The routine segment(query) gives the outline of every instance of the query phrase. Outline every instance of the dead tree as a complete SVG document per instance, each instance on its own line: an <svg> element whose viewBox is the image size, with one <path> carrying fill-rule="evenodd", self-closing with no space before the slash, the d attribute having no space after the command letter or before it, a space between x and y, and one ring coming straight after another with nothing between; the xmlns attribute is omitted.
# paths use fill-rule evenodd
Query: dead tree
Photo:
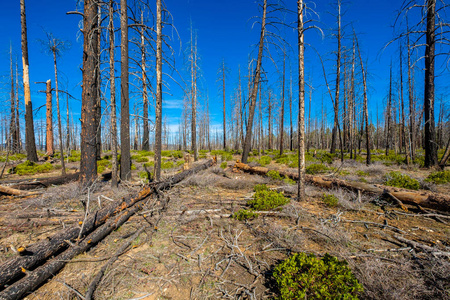
<svg viewBox="0 0 450 300"><path fill-rule="evenodd" d="M53 140L53 131L52 110L52 95L51 80L49 79L46 83L46 155L52 156L54 155Z"/></svg>
<svg viewBox="0 0 450 300"><path fill-rule="evenodd" d="M191 26L190 57L191 77L191 149L193 152L194 157L194 161L198 160L197 135L196 115L197 111L197 38L195 35L195 43L193 34L192 23Z"/></svg>
<svg viewBox="0 0 450 300"><path fill-rule="evenodd" d="M96 109L98 93L97 82L98 84L97 76L99 76L96 66L98 58L97 38L98 14L97 0L84 0L83 27L84 40L83 49L83 72L82 95L81 128L81 146L80 175L80 182L87 185L93 182L97 176L96 147Z"/></svg>
<svg viewBox="0 0 450 300"><path fill-rule="evenodd" d="M120 178L123 180L129 180L131 177L131 165L130 144L129 99L129 89L128 91L129 83L128 52L128 27L127 0L120 0L120 8L121 40L121 111L120 134L121 147L120 170Z"/></svg>
<svg viewBox="0 0 450 300"><path fill-rule="evenodd" d="M31 97L30 89L29 70L28 50L27 35L26 15L25 6L25 0L20 0L21 20L21 41L22 51L23 73L24 94L25 102L25 112L26 142L25 146L27 154L27 160L34 162L37 162L38 160L36 149L35 139L35 135Z"/></svg>
<svg viewBox="0 0 450 300"><path fill-rule="evenodd" d="M13 153L18 152L18 137L16 131L16 125L15 102L15 85L14 78L13 65L12 44L10 46L10 78L11 82L10 105L10 136L9 143L10 149L7 150L9 150Z"/></svg>
<svg viewBox="0 0 450 300"><path fill-rule="evenodd" d="M118 183L118 166L117 155L118 157L117 148L117 124L116 115L117 117L116 108L116 97L115 70L115 46L114 23L114 0L110 0L108 14L109 12L109 23L108 27L109 35L109 61L110 67L110 93L111 109L110 113L111 125L111 136L112 158L112 177L111 184L113 188L117 187Z"/></svg>
<svg viewBox="0 0 450 300"><path fill-rule="evenodd" d="M305 134L305 90L304 53L304 27L303 20L304 8L303 0L297 0L297 11L298 17L297 21L298 41L298 48L299 76L298 82L299 88L299 102L298 125L298 149L299 153L298 166L298 200L301 201L306 199L305 188L305 169L306 165L305 158L305 146L304 142Z"/></svg>
<svg viewBox="0 0 450 300"><path fill-rule="evenodd" d="M156 18L156 32L157 36L156 45L156 98L155 121L155 179L159 182L161 175L161 158L162 142L161 138L162 130L162 24L162 5L161 0L157 0L156 3L157 7Z"/></svg>
<svg viewBox="0 0 450 300"><path fill-rule="evenodd" d="M263 6L263 10L261 22L261 30L258 48L258 56L255 70L253 78L252 87L250 98L249 116L247 123L245 139L243 147L242 161L245 163L247 162L248 156L251 149L252 133L253 122L256 104L257 93L259 84L260 84L261 68L265 37L266 29L266 20L267 4L267 0L264 0Z"/></svg>
<svg viewBox="0 0 450 300"><path fill-rule="evenodd" d="M221 85L223 100L223 149L227 151L226 136L226 131L227 133L226 126L226 95L225 91L226 73L228 69L226 68L225 64L225 60L223 60L219 72L221 75L222 87Z"/></svg>
<svg viewBox="0 0 450 300"><path fill-rule="evenodd" d="M63 51L67 49L68 45L69 45L67 41L65 41L55 38L52 34L47 32L47 41L40 41L44 46L47 53L53 56L54 67L55 77L55 92L57 108L58 131L59 137L60 156L62 168L62 175L66 175L65 168L64 156L63 145L64 147L62 136L63 138L62 130L62 126L60 110L59 92L58 83L57 58Z"/></svg>

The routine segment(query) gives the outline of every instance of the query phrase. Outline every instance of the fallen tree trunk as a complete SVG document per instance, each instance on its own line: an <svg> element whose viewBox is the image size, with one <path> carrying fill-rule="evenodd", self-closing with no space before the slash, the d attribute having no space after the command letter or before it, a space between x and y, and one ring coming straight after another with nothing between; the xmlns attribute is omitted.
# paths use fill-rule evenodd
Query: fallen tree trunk
<svg viewBox="0 0 450 300"><path fill-rule="evenodd" d="M24 196L33 195L36 193L27 192L23 191L13 188L4 186L0 186L0 193L7 195L20 196Z"/></svg>
<svg viewBox="0 0 450 300"><path fill-rule="evenodd" d="M80 233L80 226L74 226L67 229L61 230L54 235L46 239L26 247L27 253L30 253L30 255L13 258L0 265L0 291L4 288L6 284L10 284L23 276L22 268L32 270L56 253L61 251L68 247L67 241L71 241L77 238ZM137 196L124 200L119 203L115 202L102 209L90 214L84 223L83 230L80 236L84 236L103 224L111 217L145 199L153 193L169 188L192 174L208 168L214 164L214 160L210 160L205 163L171 177L163 181L150 184L146 186L139 192Z"/></svg>
<svg viewBox="0 0 450 300"><path fill-rule="evenodd" d="M62 269L66 263L74 257L88 250L99 242L113 231L118 228L124 223L142 207L137 205L119 214L116 218L112 218L98 228L90 234L82 241L78 245L74 245L50 261L32 271L22 270L23 273L25 271L26 276L13 284L9 286L0 292L0 300L6 300L21 299L26 294L34 290L35 289L49 278L54 275Z"/></svg>
<svg viewBox="0 0 450 300"><path fill-rule="evenodd" d="M30 190L44 187L46 188L52 185L60 185L68 183L74 181L78 180L79 174L80 173L72 173L74 174L69 174L62 176L46 178L38 179L35 180L30 182L26 182L15 184L10 187L16 189L21 190Z"/></svg>
<svg viewBox="0 0 450 300"><path fill-rule="evenodd" d="M381 185L360 182L340 180L340 179L322 176L305 175L306 181L318 186L328 188L339 187L348 189L354 191L359 191L372 194L383 194L388 193L392 195L402 202L408 204L415 205L448 212L450 211L450 196L438 193L434 193L427 191L416 191ZM243 163L237 162L235 167L239 169L253 174L266 175L269 170L268 168L260 167L251 167ZM296 173L279 170L279 174L298 181L298 174Z"/></svg>

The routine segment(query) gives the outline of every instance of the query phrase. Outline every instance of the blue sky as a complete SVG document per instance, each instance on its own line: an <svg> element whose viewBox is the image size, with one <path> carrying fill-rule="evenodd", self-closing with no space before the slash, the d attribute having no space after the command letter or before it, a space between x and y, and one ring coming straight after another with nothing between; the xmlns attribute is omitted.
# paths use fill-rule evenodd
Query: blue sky
<svg viewBox="0 0 450 300"><path fill-rule="evenodd" d="M198 36L198 52L200 56L202 103L207 95L210 102L211 124L219 128L222 121L222 101L217 82L217 71L224 58L230 71L227 80L227 99L229 100L237 84L237 74L239 64L243 76L247 74L246 68L249 56L256 57L255 45L258 40L260 26L257 24L252 27L254 21L253 17L260 14L257 1L249 0L210 1L206 0L165 0L166 6L172 15L181 40L177 38L172 42L175 52L176 63L185 80L190 80L184 69L183 54L188 45L190 21ZM42 47L38 40L46 38L43 30L52 32L55 37L69 41L72 46L59 60L59 69L62 83L77 100L72 100L70 106L75 119L79 118L81 101L81 73L82 37L79 31L81 16L65 14L76 9L76 0L46 1L27 0L27 16L31 88L34 109L45 103L45 95L38 90L44 90L44 85L38 85L33 82L54 79L53 62L51 57L42 52ZM372 121L375 122L376 106L381 113L388 88L389 64L393 59L394 73L398 73L398 44L394 44L382 52L383 47L393 38L392 25L403 0L360 1L343 3L343 23L347 25L346 30L349 38L352 25L359 36L363 59L368 70L369 100ZM1 79L0 101L6 104L9 99L8 77L9 73L9 46L12 42L14 53L18 56L20 70L20 22L19 1L4 1L0 15L0 73ZM314 5L320 21L314 24L321 27L324 33L323 37L316 31L312 30L306 34L306 42L317 49L324 59L328 79L333 85L335 68L334 55L337 46L330 34L335 22L333 1L317 0ZM322 101L331 111L331 100L325 92L322 69L314 51L307 47L305 68L314 88L312 113L319 112ZM181 112L182 93L175 83L168 81L171 88L164 96L165 102L164 111L170 124L176 129ZM295 83L297 66L296 53L296 32L291 28L284 28L279 31L290 42L293 49L291 56L295 91ZM265 58L264 67L269 74L269 83L277 94L279 76L270 60ZM296 11L296 1L285 1L291 10ZM297 19L294 14L286 14L287 23L293 22ZM65 112L65 100L61 107ZM39 119L43 110L35 116ZM274 60L279 62L279 57L274 56ZM443 88L435 93L439 97L440 92ZM328 121L333 120L329 114ZM420 79L423 75L417 72ZM418 92L423 93L419 87Z"/></svg>

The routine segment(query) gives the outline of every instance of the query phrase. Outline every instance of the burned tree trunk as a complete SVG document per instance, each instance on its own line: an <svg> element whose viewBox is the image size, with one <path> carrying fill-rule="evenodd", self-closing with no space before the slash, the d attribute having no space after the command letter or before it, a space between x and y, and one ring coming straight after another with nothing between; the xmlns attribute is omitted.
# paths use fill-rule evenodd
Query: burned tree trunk
<svg viewBox="0 0 450 300"><path fill-rule="evenodd" d="M46 83L46 154L50 156L54 156L53 132L52 111L52 95L51 80L49 79Z"/></svg>
<svg viewBox="0 0 450 300"><path fill-rule="evenodd" d="M117 140L116 101L116 95L115 72L115 47L114 24L114 0L110 0L109 3L109 48L110 70L110 87L111 109L111 136L112 158L112 177L111 184L113 188L117 187L118 183L118 168L117 155L118 157L117 148Z"/></svg>
<svg viewBox="0 0 450 300"><path fill-rule="evenodd" d="M298 25L297 23L298 39L298 50L299 72L299 101L298 124L298 149L299 153L298 164L298 200L301 201L306 199L305 188L305 168L306 164L305 159L305 145L304 141L305 137L305 89L304 54L304 38L303 19L304 7L303 0L297 0Z"/></svg>
<svg viewBox="0 0 450 300"><path fill-rule="evenodd" d="M434 107L435 98L434 85L435 55L435 20L436 0L427 0L427 15L426 38L425 63L425 79L424 102L424 116L425 128L424 132L425 138L425 167L429 168L437 165L437 149L435 128Z"/></svg>
<svg viewBox="0 0 450 300"><path fill-rule="evenodd" d="M80 181L83 184L89 184L93 182L97 176L96 149L96 124L95 120L96 116L97 94L98 90L97 85L97 77L98 75L96 65L98 57L97 48L97 41L98 35L96 34L97 26L97 0L85 0L84 5L83 31L84 35L83 56L83 72L81 122L81 142Z"/></svg>
<svg viewBox="0 0 450 300"><path fill-rule="evenodd" d="M120 3L121 8L120 9L121 15L120 19L121 29L121 109L120 132L121 149L120 170L120 176L122 180L129 180L131 177L131 167L130 144L130 134L129 111L129 84L128 55L128 25L127 4L127 0L121 0Z"/></svg>
<svg viewBox="0 0 450 300"><path fill-rule="evenodd" d="M263 7L263 12L261 26L261 31L260 35L258 55L256 67L255 72L253 79L253 85L251 94L250 99L249 116L247 124L245 139L243 147L242 161L245 163L247 162L248 156L251 149L253 120L255 111L258 88L259 84L260 84L261 68L263 52L266 27L266 18L267 4L267 0L264 0Z"/></svg>
<svg viewBox="0 0 450 300"><path fill-rule="evenodd" d="M162 139L162 73L162 13L161 0L157 0L157 27L156 32L157 36L156 47L157 45L156 54L156 98L155 121L155 179L159 182L161 175L161 161Z"/></svg>
<svg viewBox="0 0 450 300"><path fill-rule="evenodd" d="M37 162L38 160L36 149L34 128L33 113L31 98L29 78L29 68L28 53L27 32L26 17L25 4L25 0L20 0L21 16L21 39L22 53L23 73L24 95L25 101L25 105L26 141L25 145L27 154L27 160Z"/></svg>

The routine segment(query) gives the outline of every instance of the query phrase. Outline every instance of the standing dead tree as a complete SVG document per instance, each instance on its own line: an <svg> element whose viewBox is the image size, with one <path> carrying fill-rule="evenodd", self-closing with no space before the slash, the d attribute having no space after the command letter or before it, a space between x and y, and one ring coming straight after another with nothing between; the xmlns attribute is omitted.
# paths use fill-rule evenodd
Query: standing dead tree
<svg viewBox="0 0 450 300"><path fill-rule="evenodd" d="M68 41L64 41L54 37L52 33L46 32L47 40L45 41L41 41L42 46L43 45L45 52L53 56L54 67L55 77L55 92L57 108L58 129L59 141L60 154L62 169L62 175L66 175L65 169L64 154L63 147L64 149L63 139L62 126L60 110L59 91L58 86L58 80L57 59L61 54L64 51L69 47L70 47L70 43Z"/></svg>
<svg viewBox="0 0 450 300"><path fill-rule="evenodd" d="M26 142L25 146L27 154L27 160L37 162L38 160L36 149L34 128L33 113L30 88L29 73L28 47L27 38L26 12L25 7L25 0L20 0L21 22L21 39L22 53L23 75L25 105L26 113L25 111L26 134Z"/></svg>
<svg viewBox="0 0 450 300"><path fill-rule="evenodd" d="M267 4L267 0L264 0L263 5L263 9L261 21L261 29L259 42L258 49L258 56L254 74L253 79L250 100L249 115L247 123L245 139L243 147L242 162L246 163L248 158L249 153L251 149L252 139L252 130L258 89L260 83L261 71L262 57L263 59L264 42L266 33L266 24Z"/></svg>

